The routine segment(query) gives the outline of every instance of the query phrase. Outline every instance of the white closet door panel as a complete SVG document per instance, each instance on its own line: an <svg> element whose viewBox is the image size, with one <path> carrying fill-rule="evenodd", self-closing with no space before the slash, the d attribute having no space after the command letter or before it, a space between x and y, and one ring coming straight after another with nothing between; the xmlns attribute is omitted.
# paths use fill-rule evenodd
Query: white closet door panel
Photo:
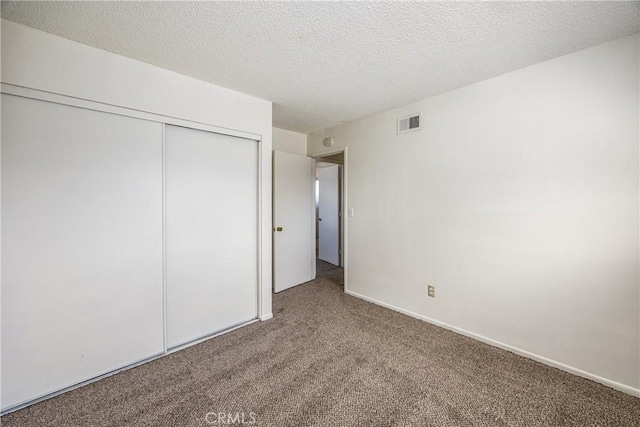
<svg viewBox="0 0 640 427"><path fill-rule="evenodd" d="M174 347L257 317L257 172L258 162L256 141L174 126L165 126L165 178L167 315L167 347Z"/></svg>
<svg viewBox="0 0 640 427"><path fill-rule="evenodd" d="M163 352L162 255L162 127L156 123L2 94L2 407L7 408Z"/></svg>

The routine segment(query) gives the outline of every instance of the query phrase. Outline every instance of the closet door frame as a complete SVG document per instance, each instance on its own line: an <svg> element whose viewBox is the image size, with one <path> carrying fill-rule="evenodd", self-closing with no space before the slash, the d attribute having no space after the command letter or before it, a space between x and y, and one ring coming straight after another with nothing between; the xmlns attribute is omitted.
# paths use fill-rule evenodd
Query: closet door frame
<svg viewBox="0 0 640 427"><path fill-rule="evenodd" d="M271 153L265 153L262 142L262 135L238 130L214 126L208 124L150 112L113 105L5 83L0 83L0 93L100 112L155 122L162 124L162 202L163 270L162 274L163 278L162 288L163 292L163 353L140 361L134 361L130 364L74 385L69 386L43 396L38 396L27 402L3 409L1 414L6 414L101 379L159 358L231 331L259 320L266 320L271 318L270 312L265 312L263 302L265 285L271 290L271 283L263 283L263 261L270 261L270 254L265 254L263 250L266 235L263 223L264 212L263 203L265 196L262 189L265 182L263 175L263 159L267 154L270 159ZM257 187L257 219L256 223L257 237L257 263L255 267L257 272L256 294L257 308L257 314L256 318L240 325L235 325L226 329L170 349L167 345L167 327L166 323L167 315L166 257L165 184L165 133L166 125L172 125L247 139L258 142ZM0 289L2 284L0 275Z"/></svg>

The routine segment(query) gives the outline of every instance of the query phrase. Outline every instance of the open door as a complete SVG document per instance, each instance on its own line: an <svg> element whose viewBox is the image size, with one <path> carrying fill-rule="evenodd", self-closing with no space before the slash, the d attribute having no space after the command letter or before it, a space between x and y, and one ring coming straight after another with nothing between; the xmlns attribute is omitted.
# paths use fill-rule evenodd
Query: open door
<svg viewBox="0 0 640 427"><path fill-rule="evenodd" d="M315 247L315 199L314 195L315 179L315 161L308 157L274 150L273 173L273 259L273 276L274 292L279 292L314 279L316 274Z"/></svg>
<svg viewBox="0 0 640 427"><path fill-rule="evenodd" d="M319 228L318 233L319 259L338 266L340 265L340 255L339 250L340 246L339 209L340 200L339 181L339 165L330 166L319 168L317 173L319 182Z"/></svg>

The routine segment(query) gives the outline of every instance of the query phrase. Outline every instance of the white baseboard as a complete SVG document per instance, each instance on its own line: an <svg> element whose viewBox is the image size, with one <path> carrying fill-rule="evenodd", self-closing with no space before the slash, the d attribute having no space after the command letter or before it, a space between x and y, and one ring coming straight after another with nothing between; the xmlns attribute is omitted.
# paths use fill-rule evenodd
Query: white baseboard
<svg viewBox="0 0 640 427"><path fill-rule="evenodd" d="M269 320L273 318L273 314L271 313L270 313L260 316L260 320L262 321L266 321Z"/></svg>
<svg viewBox="0 0 640 427"><path fill-rule="evenodd" d="M562 370L575 375L592 380L617 390L636 397L640 397L640 389L629 386L582 370L562 363L518 348L483 336L436 320L377 300L355 292L345 290L345 293L355 297L409 316L452 331L465 336L508 351L516 354Z"/></svg>

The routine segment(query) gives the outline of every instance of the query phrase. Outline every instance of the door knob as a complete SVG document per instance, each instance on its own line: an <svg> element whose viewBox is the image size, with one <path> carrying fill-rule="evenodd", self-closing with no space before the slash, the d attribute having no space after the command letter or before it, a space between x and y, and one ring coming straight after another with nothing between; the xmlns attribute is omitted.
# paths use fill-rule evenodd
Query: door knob
<svg viewBox="0 0 640 427"><path fill-rule="evenodd" d="M318 218L319 221L322 221L322 218Z"/></svg>
<svg viewBox="0 0 640 427"><path fill-rule="evenodd" d="M281 232L283 231L283 227L274 227L274 231Z"/></svg>

